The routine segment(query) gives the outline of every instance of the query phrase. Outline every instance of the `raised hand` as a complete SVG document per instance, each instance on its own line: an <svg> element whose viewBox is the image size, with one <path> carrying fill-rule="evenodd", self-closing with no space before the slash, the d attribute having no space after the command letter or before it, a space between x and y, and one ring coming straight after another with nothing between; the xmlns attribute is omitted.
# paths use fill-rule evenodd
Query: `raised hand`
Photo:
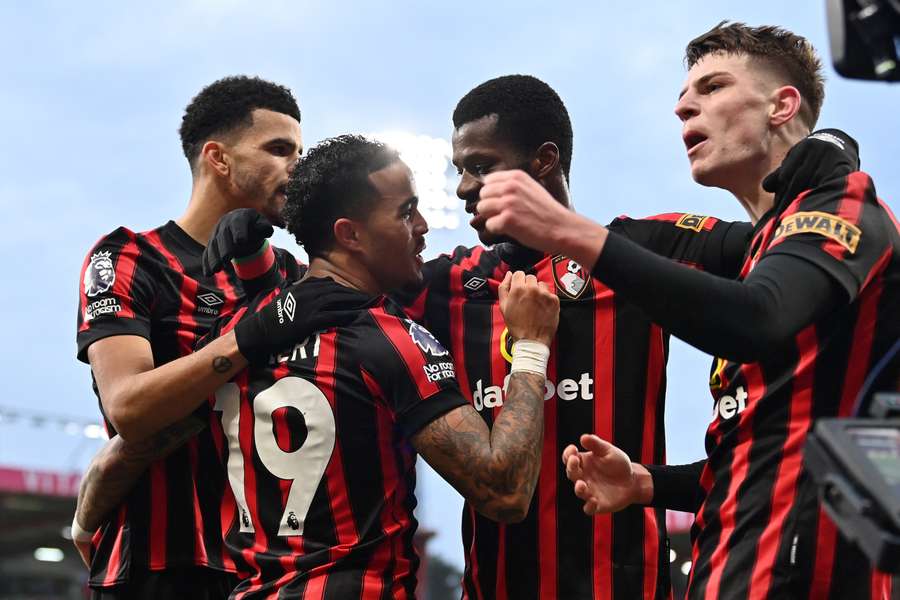
<svg viewBox="0 0 900 600"><path fill-rule="evenodd" d="M585 502L583 509L586 514L611 513L621 510L634 503L648 503L652 498L652 482L649 491L646 486L650 479L639 477L636 468L646 472L640 465L635 465L621 449L593 434L583 434L579 440L585 451L579 451L575 445L569 445L564 450L562 456L568 478L575 483L575 495Z"/></svg>
<svg viewBox="0 0 900 600"><path fill-rule="evenodd" d="M209 242L203 253L202 264L204 274L209 276L223 268L225 263L233 259L239 259L249 257L260 251L267 240L274 232L273 227L266 218L253 208L242 208L231 211L223 216L216 225Z"/></svg>
<svg viewBox="0 0 900 600"><path fill-rule="evenodd" d="M514 273L508 272L498 288L499 304L511 336L515 339L526 339L540 342L549 347L555 335L559 318L559 300L556 294L549 291L544 283L538 281L534 275L527 275L520 270Z"/></svg>

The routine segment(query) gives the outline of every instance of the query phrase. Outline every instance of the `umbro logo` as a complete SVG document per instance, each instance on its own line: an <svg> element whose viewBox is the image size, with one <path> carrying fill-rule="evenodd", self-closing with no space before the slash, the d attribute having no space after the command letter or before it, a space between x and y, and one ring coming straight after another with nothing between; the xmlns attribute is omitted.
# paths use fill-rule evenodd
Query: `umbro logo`
<svg viewBox="0 0 900 600"><path fill-rule="evenodd" d="M284 312L288 319L293 323L295 312L296 306L296 302L294 296L289 292L286 297L285 301L283 305Z"/></svg>
<svg viewBox="0 0 900 600"><path fill-rule="evenodd" d="M482 288L486 284L486 280L482 278L476 276L471 278L462 286L472 292L474 292Z"/></svg>
<svg viewBox="0 0 900 600"><path fill-rule="evenodd" d="M212 292L201 294L196 297L205 304L210 307L218 306L224 302L221 298Z"/></svg>

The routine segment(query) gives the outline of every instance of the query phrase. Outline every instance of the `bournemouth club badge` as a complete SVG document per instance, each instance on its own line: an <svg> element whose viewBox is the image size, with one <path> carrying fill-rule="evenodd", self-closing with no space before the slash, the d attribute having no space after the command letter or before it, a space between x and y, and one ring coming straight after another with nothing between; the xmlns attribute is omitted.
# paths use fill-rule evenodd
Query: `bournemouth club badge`
<svg viewBox="0 0 900 600"><path fill-rule="evenodd" d="M552 267L553 274L558 294L562 298L573 300L579 299L584 294L585 290L591 287L590 274L578 263L562 255L558 255L553 258Z"/></svg>

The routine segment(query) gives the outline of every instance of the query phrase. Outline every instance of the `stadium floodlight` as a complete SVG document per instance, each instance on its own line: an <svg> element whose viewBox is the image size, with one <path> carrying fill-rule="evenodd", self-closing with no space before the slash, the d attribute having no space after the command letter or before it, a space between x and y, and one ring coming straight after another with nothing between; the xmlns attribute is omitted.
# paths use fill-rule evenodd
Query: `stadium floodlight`
<svg viewBox="0 0 900 600"><path fill-rule="evenodd" d="M449 141L439 138L399 131L386 131L366 135L397 149L401 158L410 168L414 178L419 199L419 209L431 229L457 229L460 224L459 210L463 204L456 198L454 190L456 182L447 176L453 169L451 161L452 147Z"/></svg>
<svg viewBox="0 0 900 600"><path fill-rule="evenodd" d="M37 547L34 552L34 558L39 561L46 562L61 562L64 558L64 554L62 550L58 548L46 547Z"/></svg>
<svg viewBox="0 0 900 600"><path fill-rule="evenodd" d="M89 424L83 427L83 435L88 438L95 439L99 439L105 437L105 434L102 427L96 424Z"/></svg>
<svg viewBox="0 0 900 600"><path fill-rule="evenodd" d="M692 566L692 562L690 561L685 561L681 566L681 572L686 576L689 574Z"/></svg>
<svg viewBox="0 0 900 600"><path fill-rule="evenodd" d="M670 559L670 563L674 563L677 559L677 554L675 550L674 549L670 549L669 557Z"/></svg>

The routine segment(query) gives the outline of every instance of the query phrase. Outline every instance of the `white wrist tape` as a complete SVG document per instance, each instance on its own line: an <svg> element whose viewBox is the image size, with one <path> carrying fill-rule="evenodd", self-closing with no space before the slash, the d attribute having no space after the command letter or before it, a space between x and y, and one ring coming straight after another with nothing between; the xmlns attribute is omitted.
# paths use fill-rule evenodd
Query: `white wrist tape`
<svg viewBox="0 0 900 600"><path fill-rule="evenodd" d="M81 527L77 520L77 515L73 520L71 527L71 533L73 541L82 542L90 542L92 539L95 532L90 532Z"/></svg>
<svg viewBox="0 0 900 600"><path fill-rule="evenodd" d="M546 370L550 352L549 347L542 343L532 340L523 339L514 342L512 352L513 358L510 373L514 373L518 371L524 371L546 376Z"/></svg>

